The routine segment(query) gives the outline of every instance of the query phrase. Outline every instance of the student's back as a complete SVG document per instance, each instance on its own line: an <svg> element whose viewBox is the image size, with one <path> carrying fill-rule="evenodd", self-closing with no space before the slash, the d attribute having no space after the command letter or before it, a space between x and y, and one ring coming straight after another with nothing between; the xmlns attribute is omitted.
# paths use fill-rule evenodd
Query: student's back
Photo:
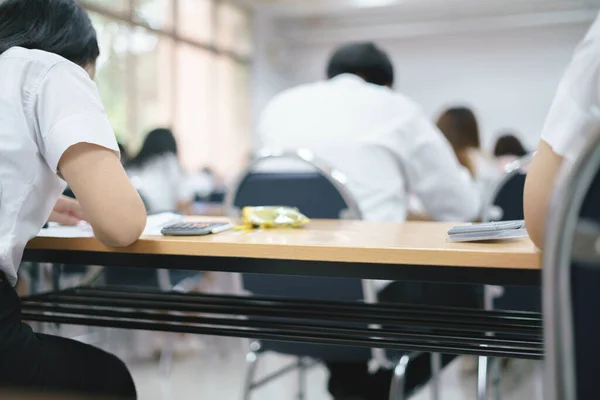
<svg viewBox="0 0 600 400"><path fill-rule="evenodd" d="M406 196L409 191L418 195L422 200L429 215L436 220L470 220L476 217L479 207L479 200L468 172L459 165L448 143L437 129L426 117L418 105L408 98L390 89L391 82L369 83L376 80L372 65L367 65L364 73L331 73L332 67L340 64L338 55L346 50L370 53L361 58L351 54L341 67L373 57L387 57L367 44L359 44L340 49L332 58L328 72L330 80L304 85L284 92L274 98L261 117L258 130L262 147L272 150L308 149L348 176L348 187L357 200L366 220L401 221L406 218ZM285 168L272 163L269 169ZM357 71L357 68L347 67L347 71ZM364 80L360 75L370 75Z"/></svg>
<svg viewBox="0 0 600 400"><path fill-rule="evenodd" d="M405 220L406 180L394 154L393 142L397 140L407 145L402 150L410 151L409 146L413 141L400 137L412 134L405 130L394 131L392 127L404 125L420 112L416 105L404 96L394 93L389 89L367 83L355 75L345 74L327 81L304 85L284 92L273 100L263 115L259 129L261 144L269 149L292 149L307 148L349 177L348 187L358 200L366 219L375 220Z"/></svg>

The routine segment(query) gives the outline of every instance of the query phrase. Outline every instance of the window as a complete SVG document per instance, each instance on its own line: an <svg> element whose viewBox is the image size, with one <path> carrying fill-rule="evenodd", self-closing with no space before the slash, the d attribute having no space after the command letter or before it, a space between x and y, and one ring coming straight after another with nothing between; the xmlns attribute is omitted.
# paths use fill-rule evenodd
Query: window
<svg viewBox="0 0 600 400"><path fill-rule="evenodd" d="M247 11L225 0L80 0L88 11L97 30L101 51L96 80L108 114L118 139L133 153L138 149L148 131L157 127L171 127L178 139L182 164L189 170L210 168L224 178L230 178L240 170L247 160L250 147L250 107L249 66L252 53L251 20Z"/></svg>

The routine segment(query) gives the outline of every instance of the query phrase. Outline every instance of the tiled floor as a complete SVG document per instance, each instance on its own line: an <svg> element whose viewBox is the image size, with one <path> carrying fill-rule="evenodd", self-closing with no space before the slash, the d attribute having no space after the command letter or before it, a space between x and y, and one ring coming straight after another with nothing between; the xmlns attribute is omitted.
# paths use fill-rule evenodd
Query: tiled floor
<svg viewBox="0 0 600 400"><path fill-rule="evenodd" d="M133 343L130 338L123 346L111 347L116 350L127 360L135 379L141 400L185 400L242 399L242 387L245 369L245 355L241 339L215 338L202 338L204 350L188 351L174 359L172 371L169 375L160 374L157 361L151 357L134 357L122 350L131 347L127 343ZM540 369L534 362L518 361L505 371L501 389L502 400L534 400L543 398L539 395ZM440 400L476 400L476 380L474 374L464 374L461 362L455 362L443 371L441 378L441 393ZM262 388L254 390L252 400L296 400L295 394L298 386L297 374L291 373ZM316 366L308 372L306 400L331 400L326 390L327 372L322 366ZM258 374L264 374L286 365L291 359L275 355L266 355L260 360ZM431 399L430 387L425 387L410 399L415 400L426 400ZM133 341L139 348L139 339Z"/></svg>

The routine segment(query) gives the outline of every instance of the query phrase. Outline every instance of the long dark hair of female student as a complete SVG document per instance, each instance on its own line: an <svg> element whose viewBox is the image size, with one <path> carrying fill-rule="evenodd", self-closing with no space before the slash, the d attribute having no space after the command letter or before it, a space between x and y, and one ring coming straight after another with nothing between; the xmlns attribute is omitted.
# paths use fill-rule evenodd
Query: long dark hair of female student
<svg viewBox="0 0 600 400"><path fill-rule="evenodd" d="M138 154L127 163L128 168L137 168L141 167L151 160L167 154L171 154L178 155L177 142L171 130L164 128L159 128L153 130L147 135L141 148Z"/></svg>
<svg viewBox="0 0 600 400"><path fill-rule="evenodd" d="M473 176L475 175L474 167L468 153L471 150L476 149L477 150L481 148L478 123L473 111L465 107L454 107L448 109L442 113L437 122L438 127L451 144L455 152L460 163L470 171Z"/></svg>
<svg viewBox="0 0 600 400"><path fill-rule="evenodd" d="M0 204L0 389L47 393L131 399L136 399L135 385L124 363L114 356L94 347L69 339L34 333L31 328L20 320L21 304L14 288L25 244L49 221L73 225L84 219L90 224L97 239L108 246L128 246L140 237L146 223L145 209L139 196L131 184L119 159L117 142L93 80L97 58L100 52L95 31L87 14L74 0L0 0L0 144L0 169L2 196ZM76 196L77 200L60 197L66 182Z"/></svg>

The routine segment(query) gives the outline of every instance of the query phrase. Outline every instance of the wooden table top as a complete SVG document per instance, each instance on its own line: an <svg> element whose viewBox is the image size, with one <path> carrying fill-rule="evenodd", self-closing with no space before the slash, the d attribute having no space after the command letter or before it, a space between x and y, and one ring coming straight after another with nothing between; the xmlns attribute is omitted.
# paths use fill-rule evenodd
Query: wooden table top
<svg viewBox="0 0 600 400"><path fill-rule="evenodd" d="M152 236L144 237L130 247L117 249L108 248L93 238L34 238L26 248L34 250L57 250L200 256L230 257L361 263L477 267L521 269L541 269L541 254L529 239L475 243L451 243L447 241L447 231L454 223L426 222L387 223L361 221L325 220L314 220L303 229L241 231L237 230L201 237L174 237ZM213 217L209 218L195 217L190 220L220 220Z"/></svg>

